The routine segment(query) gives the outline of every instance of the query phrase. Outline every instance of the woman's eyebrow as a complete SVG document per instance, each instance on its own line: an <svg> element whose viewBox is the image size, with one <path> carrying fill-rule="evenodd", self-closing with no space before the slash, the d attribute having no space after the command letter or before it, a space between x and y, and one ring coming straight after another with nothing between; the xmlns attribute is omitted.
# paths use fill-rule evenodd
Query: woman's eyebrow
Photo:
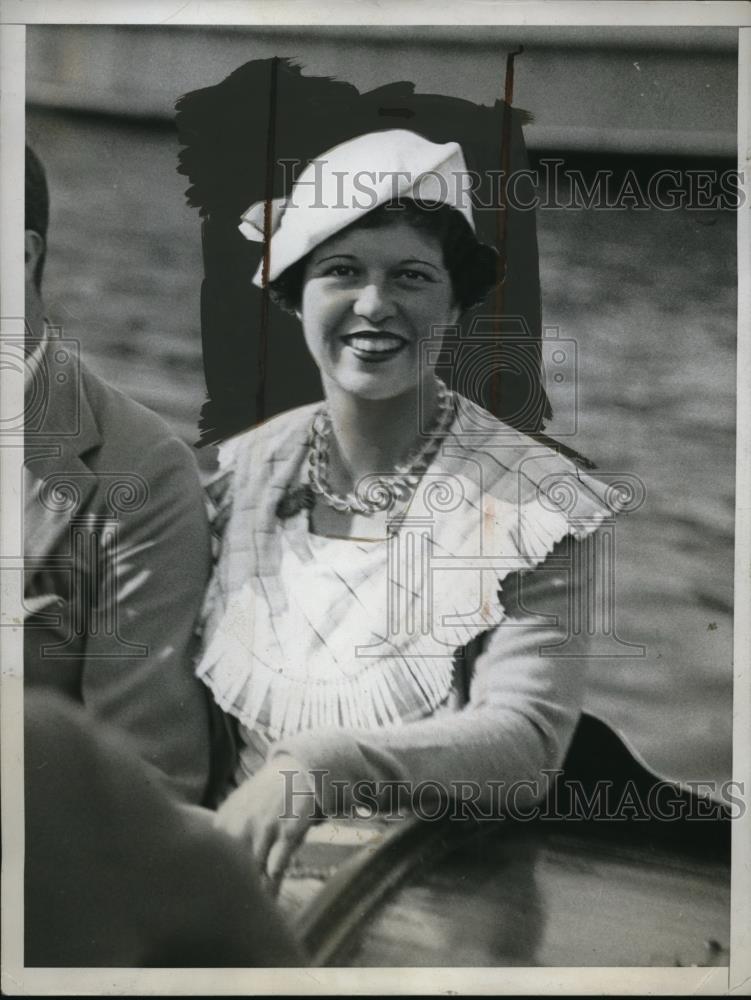
<svg viewBox="0 0 751 1000"><path fill-rule="evenodd" d="M414 263L427 266L432 268L437 271L440 271L440 268L436 265L428 261L422 259L416 258L408 258L400 261L400 265L410 264L414 264Z"/></svg>
<svg viewBox="0 0 751 1000"><path fill-rule="evenodd" d="M326 261L339 258L339 259L343 258L350 259L356 259L354 255L345 253L334 253L326 256L315 261L315 264L320 264Z"/></svg>

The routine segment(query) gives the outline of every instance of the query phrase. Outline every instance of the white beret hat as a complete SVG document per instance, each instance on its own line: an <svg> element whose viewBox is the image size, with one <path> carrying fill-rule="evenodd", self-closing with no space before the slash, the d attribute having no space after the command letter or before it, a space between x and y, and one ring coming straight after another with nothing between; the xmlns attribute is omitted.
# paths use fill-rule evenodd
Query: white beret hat
<svg viewBox="0 0 751 1000"><path fill-rule="evenodd" d="M468 173L461 147L457 142L434 143L409 130L396 129L365 134L337 145L309 163L296 180L289 195L270 202L270 234L268 281L273 281L285 270L323 242L380 205L400 197L443 203L460 211L475 230L468 185L465 179ZM266 203L260 200L243 213L239 229L247 240L263 242ZM261 288L263 281L263 261L252 279Z"/></svg>

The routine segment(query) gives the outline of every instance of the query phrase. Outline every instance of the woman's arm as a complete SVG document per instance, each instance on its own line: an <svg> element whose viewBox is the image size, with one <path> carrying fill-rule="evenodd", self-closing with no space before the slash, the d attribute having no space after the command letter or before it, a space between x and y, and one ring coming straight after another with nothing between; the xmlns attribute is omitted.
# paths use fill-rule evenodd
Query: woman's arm
<svg viewBox="0 0 751 1000"><path fill-rule="evenodd" d="M546 789L544 770L557 769L563 761L581 710L587 654L586 636L569 636L569 610L593 581L577 578L573 568L580 566L575 550L581 543L567 537L541 567L506 579L501 596L507 614L502 624L488 634L473 669L467 704L458 711L444 710L429 718L373 730L315 730L302 733L277 743L270 764L291 756L313 775L320 807L327 815L350 810L357 800L358 782L406 782L412 791L423 782L437 782L449 796L471 794L459 790L464 782L477 786L479 802L505 802L509 788L518 782L532 783L516 789L512 806L540 798ZM545 647L567 640L565 656Z"/></svg>
<svg viewBox="0 0 751 1000"><path fill-rule="evenodd" d="M217 812L217 825L238 838L247 840L262 870L277 884L315 814L351 816L362 805L390 813L407 810L417 795L422 806L439 796L467 804L465 815L523 812L544 796L549 784L545 772L561 767L581 710L587 654L586 636L569 636L570 609L585 596L593 581L576 575L578 542L565 538L541 567L506 579L501 597L507 614L502 624L484 636L483 648L473 663L467 704L452 712L448 706L431 717L372 730L318 729L300 733L276 744L266 765L227 799ZM566 641L565 651L544 648Z"/></svg>

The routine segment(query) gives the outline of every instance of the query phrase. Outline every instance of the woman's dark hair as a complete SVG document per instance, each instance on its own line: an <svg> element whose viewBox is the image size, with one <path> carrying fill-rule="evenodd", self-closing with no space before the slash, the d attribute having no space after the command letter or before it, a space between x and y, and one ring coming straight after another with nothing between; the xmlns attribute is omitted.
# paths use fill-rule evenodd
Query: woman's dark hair
<svg viewBox="0 0 751 1000"><path fill-rule="evenodd" d="M349 228L373 229L381 227L397 219L402 219L419 231L430 234L437 239L442 248L444 264L450 276L455 300L462 312L480 303L503 279L504 262L496 249L486 244L479 242L467 220L461 212L445 204L422 202L410 199L398 199L381 205L367 213ZM308 255L290 266L269 286L270 295L275 302L288 311L297 311L300 307L305 269Z"/></svg>

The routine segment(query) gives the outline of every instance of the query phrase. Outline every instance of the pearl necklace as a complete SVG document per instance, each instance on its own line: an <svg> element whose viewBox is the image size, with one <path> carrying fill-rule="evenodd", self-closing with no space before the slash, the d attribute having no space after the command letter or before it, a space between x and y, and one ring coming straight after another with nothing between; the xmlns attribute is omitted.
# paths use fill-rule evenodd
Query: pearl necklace
<svg viewBox="0 0 751 1000"><path fill-rule="evenodd" d="M358 488L344 496L334 493L328 484L330 417L324 406L318 410L313 420L311 431L311 444L309 454L309 480L311 489L336 511L369 515L389 508L394 501L407 499L434 457L454 417L454 394L446 386L444 382L436 377L436 385L438 393L438 409L432 430L422 447L401 464L384 480L376 476L362 489Z"/></svg>

